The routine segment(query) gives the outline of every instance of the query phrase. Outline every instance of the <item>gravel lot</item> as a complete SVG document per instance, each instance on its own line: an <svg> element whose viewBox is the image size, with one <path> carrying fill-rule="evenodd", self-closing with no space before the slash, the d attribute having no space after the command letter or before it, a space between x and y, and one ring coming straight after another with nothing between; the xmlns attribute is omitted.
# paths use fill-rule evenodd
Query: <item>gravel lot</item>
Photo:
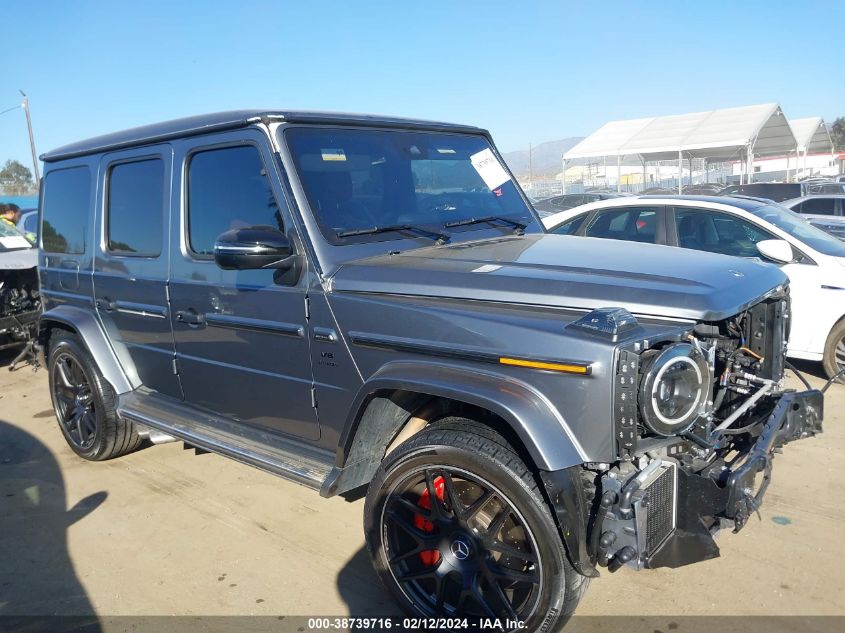
<svg viewBox="0 0 845 633"><path fill-rule="evenodd" d="M76 457L64 442L56 426L48 394L46 372L22 368L12 374L5 369L13 354L0 355L0 615L44 614L119 615L395 615L396 608L381 588L364 552L361 524L363 500L321 499L315 492L212 454L197 455L178 442L149 448L113 461L92 464ZM836 384L828 392L824 435L788 446L776 459L772 484L758 520L753 519L739 535L721 534L722 558L674 570L604 572L590 588L577 614L700 615L845 615L845 575L835 539L845 520L839 476L845 469L845 387ZM807 363L802 370L819 373L819 367ZM809 375L816 386L824 381Z"/></svg>

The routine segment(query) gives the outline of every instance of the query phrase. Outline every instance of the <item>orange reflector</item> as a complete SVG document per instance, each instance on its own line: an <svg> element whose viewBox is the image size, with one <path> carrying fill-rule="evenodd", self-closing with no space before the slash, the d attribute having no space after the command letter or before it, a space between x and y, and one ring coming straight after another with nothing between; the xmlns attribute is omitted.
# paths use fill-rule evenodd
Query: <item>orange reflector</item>
<svg viewBox="0 0 845 633"><path fill-rule="evenodd" d="M499 357L499 364L514 366L538 369L585 375L590 373L590 366L568 364L558 363L542 362L518 359L503 357Z"/></svg>

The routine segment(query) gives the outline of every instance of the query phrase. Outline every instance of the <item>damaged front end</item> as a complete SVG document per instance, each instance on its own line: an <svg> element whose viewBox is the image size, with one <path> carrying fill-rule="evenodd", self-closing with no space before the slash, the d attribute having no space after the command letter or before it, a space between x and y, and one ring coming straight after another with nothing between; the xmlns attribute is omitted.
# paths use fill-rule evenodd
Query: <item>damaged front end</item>
<svg viewBox="0 0 845 633"><path fill-rule="evenodd" d="M21 236L11 235L5 236L0 241L0 350L11 347L17 347L28 344L32 340L41 309L37 269L37 251Z"/></svg>
<svg viewBox="0 0 845 633"><path fill-rule="evenodd" d="M773 456L786 443L822 432L823 396L819 390L798 391L783 388L785 342L788 334L789 297L783 289L736 316L718 323L700 323L668 342L639 341L620 348L615 373L615 431L619 460L613 463L584 465L578 474L587 493L582 496L583 509L554 503L562 525L571 526L574 513L585 517L583 530L568 544L576 569L593 576L597 565L614 571L625 565L635 568L677 567L720 555L713 536L725 527L739 532L760 506L771 478ZM543 475L553 501L564 497L560 493L575 476L573 469Z"/></svg>

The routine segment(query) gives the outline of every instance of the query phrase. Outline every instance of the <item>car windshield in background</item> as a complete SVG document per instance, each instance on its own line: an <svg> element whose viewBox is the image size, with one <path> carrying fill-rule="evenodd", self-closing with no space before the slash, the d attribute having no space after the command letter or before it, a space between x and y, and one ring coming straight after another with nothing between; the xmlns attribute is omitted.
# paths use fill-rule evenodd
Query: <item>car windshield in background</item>
<svg viewBox="0 0 845 633"><path fill-rule="evenodd" d="M750 212L803 242L822 254L839 257L845 257L845 244L822 230L812 225L795 213L780 205L773 204L750 209Z"/></svg>
<svg viewBox="0 0 845 633"><path fill-rule="evenodd" d="M484 137L426 132L303 128L287 129L285 137L311 208L326 239L333 244L394 240L406 237L437 236L445 231L451 235L495 226L504 232L514 230L514 223L529 225L534 218L517 188ZM483 218L482 222L463 222Z"/></svg>

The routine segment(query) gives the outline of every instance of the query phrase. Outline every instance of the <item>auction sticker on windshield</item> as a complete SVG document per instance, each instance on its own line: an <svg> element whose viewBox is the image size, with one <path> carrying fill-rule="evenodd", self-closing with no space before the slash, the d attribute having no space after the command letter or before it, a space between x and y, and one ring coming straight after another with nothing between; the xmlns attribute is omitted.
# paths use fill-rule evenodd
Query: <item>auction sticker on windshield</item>
<svg viewBox="0 0 845 633"><path fill-rule="evenodd" d="M470 156L471 163L475 169L484 181L486 186L492 190L498 187L506 182L510 179L507 173L489 147L479 152Z"/></svg>
<svg viewBox="0 0 845 633"><path fill-rule="evenodd" d="M323 161L346 161L346 157L345 153L343 149L333 149L321 149L321 155Z"/></svg>

